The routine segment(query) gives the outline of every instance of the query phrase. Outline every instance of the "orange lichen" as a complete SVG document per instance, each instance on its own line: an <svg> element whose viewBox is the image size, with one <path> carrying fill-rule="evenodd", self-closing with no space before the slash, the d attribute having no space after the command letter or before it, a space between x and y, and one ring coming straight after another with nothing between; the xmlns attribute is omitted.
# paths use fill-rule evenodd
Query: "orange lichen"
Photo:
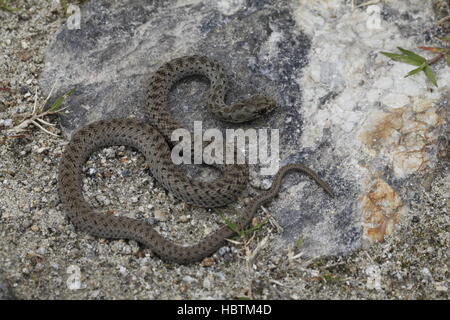
<svg viewBox="0 0 450 320"><path fill-rule="evenodd" d="M392 138L401 129L402 125L402 120L401 113L395 111L389 114L383 114L374 126L373 130L363 132L361 136L364 143L369 149L379 152L388 139Z"/></svg>
<svg viewBox="0 0 450 320"><path fill-rule="evenodd" d="M405 208L401 200L395 191L385 182L378 177L372 184L368 192L362 197L361 202L364 220L364 237L370 240L382 242L385 236L391 234L394 230L395 226L398 222L401 215Z"/></svg>
<svg viewBox="0 0 450 320"><path fill-rule="evenodd" d="M432 106L430 102L422 102L415 105L390 110L389 112L381 112L371 115L370 129L366 129L361 133L360 138L372 156L385 158L394 171L397 177L405 177L410 174L423 170L430 166L430 160L437 158L429 153L436 144L438 136L436 128L443 124L445 117L439 115L436 108Z"/></svg>

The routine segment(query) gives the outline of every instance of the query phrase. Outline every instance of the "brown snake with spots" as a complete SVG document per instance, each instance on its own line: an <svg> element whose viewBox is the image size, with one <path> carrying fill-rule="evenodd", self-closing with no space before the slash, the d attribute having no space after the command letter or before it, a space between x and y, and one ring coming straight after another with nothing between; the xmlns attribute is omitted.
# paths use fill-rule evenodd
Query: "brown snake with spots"
<svg viewBox="0 0 450 320"><path fill-rule="evenodd" d="M161 67L153 76L150 83L148 98L149 113L152 125L133 119L124 118L98 121L88 125L75 133L65 149L59 166L59 192L62 203L71 221L76 227L93 235L106 238L123 238L136 240L148 247L162 259L179 263L189 263L200 260L212 254L224 244L225 239L230 237L235 233L225 225L203 238L197 244L189 246L178 245L160 235L150 224L134 219L97 213L86 201L82 193L82 168L85 162L92 153L102 148L117 145L129 146L143 153L153 177L178 198L195 205L203 207L220 207L234 201L246 186L248 178L248 169L246 165L221 165L222 177L210 182L191 181L171 160L170 138L172 131L182 127L169 115L168 102L168 94L173 85L182 78L192 75L202 75L209 79L210 85L207 104L209 111L222 120L235 123L252 120L270 111L276 106L272 99L258 95L232 105L225 105L224 101L226 80L226 75L222 66L217 62L201 56L189 56L172 60ZM302 171L312 178L330 195L334 198L334 193L328 184L321 180L315 172L300 164L290 164L281 168L274 178L271 189L264 192L250 203L236 223L239 229L246 228L260 205L274 197L278 193L283 177L290 171Z"/></svg>

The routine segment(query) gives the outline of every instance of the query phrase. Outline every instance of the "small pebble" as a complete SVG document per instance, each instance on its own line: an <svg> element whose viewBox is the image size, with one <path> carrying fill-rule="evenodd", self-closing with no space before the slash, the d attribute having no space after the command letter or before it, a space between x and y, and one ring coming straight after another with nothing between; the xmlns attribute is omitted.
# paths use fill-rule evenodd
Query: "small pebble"
<svg viewBox="0 0 450 320"><path fill-rule="evenodd" d="M158 209L154 211L154 218L158 221L159 221L163 222L168 220L168 216L167 212Z"/></svg>
<svg viewBox="0 0 450 320"><path fill-rule="evenodd" d="M446 282L437 282L436 281L435 286L436 291L443 292L447 292L448 289L445 283Z"/></svg>
<svg viewBox="0 0 450 320"><path fill-rule="evenodd" d="M209 267L215 264L215 260L213 258L207 257L202 260L201 265L204 267Z"/></svg>
<svg viewBox="0 0 450 320"><path fill-rule="evenodd" d="M119 272L124 276L126 276L128 273L127 269L123 266L119 266Z"/></svg>
<svg viewBox="0 0 450 320"><path fill-rule="evenodd" d="M13 125L13 120L11 119L0 119L0 127L12 127Z"/></svg>
<svg viewBox="0 0 450 320"><path fill-rule="evenodd" d="M110 201L106 196L102 195L98 195L97 194L96 199L99 203L104 205L106 206L110 205L111 202Z"/></svg>
<svg viewBox="0 0 450 320"><path fill-rule="evenodd" d="M39 154L43 153L49 150L49 148L44 146L42 147L41 147L37 149L36 150L35 152Z"/></svg>
<svg viewBox="0 0 450 320"><path fill-rule="evenodd" d="M188 283L189 283L189 284L197 281L196 279L190 276L184 276L182 280L183 282Z"/></svg>
<svg viewBox="0 0 450 320"><path fill-rule="evenodd" d="M226 280L226 276L221 272L217 272L216 274L215 272L215 278L220 281L224 281Z"/></svg>
<svg viewBox="0 0 450 320"><path fill-rule="evenodd" d="M183 223L185 223L189 221L190 221L191 217L190 215L183 215L179 217L179 221Z"/></svg>
<svg viewBox="0 0 450 320"><path fill-rule="evenodd" d="M211 287L211 282L207 276L203 281L203 287L206 289L210 289Z"/></svg>
<svg viewBox="0 0 450 320"><path fill-rule="evenodd" d="M226 254L230 252L230 248L226 246L225 247L221 247L218 251L218 253L220 256L224 256Z"/></svg>
<svg viewBox="0 0 450 320"><path fill-rule="evenodd" d="M421 270L421 274L422 274L425 280L429 281L433 280L432 274L431 273L429 269L425 267Z"/></svg>

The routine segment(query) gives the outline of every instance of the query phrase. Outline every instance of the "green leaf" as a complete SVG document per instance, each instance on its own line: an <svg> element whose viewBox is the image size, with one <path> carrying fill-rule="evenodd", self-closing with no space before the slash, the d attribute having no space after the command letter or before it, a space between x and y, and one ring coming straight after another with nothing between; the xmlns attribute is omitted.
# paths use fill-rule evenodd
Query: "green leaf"
<svg viewBox="0 0 450 320"><path fill-rule="evenodd" d="M403 55L401 55L393 53L385 52L380 52L384 55L392 59L393 60L409 64L417 66L421 66L422 64L423 63L418 61L415 59L411 59L413 58Z"/></svg>
<svg viewBox="0 0 450 320"><path fill-rule="evenodd" d="M244 234L249 234L260 229L266 224L269 222L269 218L266 218L258 224L243 231Z"/></svg>
<svg viewBox="0 0 450 320"><path fill-rule="evenodd" d="M300 248L303 243L304 238L301 236L295 241L295 248L298 249Z"/></svg>
<svg viewBox="0 0 450 320"><path fill-rule="evenodd" d="M419 72L424 70L427 65L425 62L424 64L423 64L419 67L410 71L406 76L405 74L405 78L413 75L419 73Z"/></svg>
<svg viewBox="0 0 450 320"><path fill-rule="evenodd" d="M450 55L446 54L448 55L445 55L446 63L447 61L448 66L450 66Z"/></svg>
<svg viewBox="0 0 450 320"><path fill-rule="evenodd" d="M430 67L428 66L430 65L426 65L426 68L425 66L424 71L427 77L430 81L431 83L437 87L438 87L436 79L434 73Z"/></svg>
<svg viewBox="0 0 450 320"><path fill-rule="evenodd" d="M224 215L218 209L214 209L214 210L224 222L227 227L235 233L241 238L242 238L260 229L269 222L269 218L266 218L258 224L247 229L242 230L238 228L237 224L230 220L224 217Z"/></svg>
<svg viewBox="0 0 450 320"><path fill-rule="evenodd" d="M67 16L69 14L67 13L68 5L69 5L67 0L61 0L60 2L61 4L65 15Z"/></svg>
<svg viewBox="0 0 450 320"><path fill-rule="evenodd" d="M56 99L54 103L52 105L48 110L49 112L53 112L57 110L68 96L72 95L75 91L75 89L72 89L60 97Z"/></svg>
<svg viewBox="0 0 450 320"><path fill-rule="evenodd" d="M241 237L242 237L246 234L243 231L239 230L239 229L235 223L224 217L224 215L218 209L214 209L216 212L224 222L226 226Z"/></svg>
<svg viewBox="0 0 450 320"><path fill-rule="evenodd" d="M49 111L51 111L51 112L56 110L56 109L60 107L60 106L64 100L64 96L60 96L62 97L57 98L50 108L49 107Z"/></svg>
<svg viewBox="0 0 450 320"><path fill-rule="evenodd" d="M426 63L426 59L423 57L414 53L414 52L404 49L400 47L397 48L406 56L414 60L415 61L420 62L422 65L425 61Z"/></svg>

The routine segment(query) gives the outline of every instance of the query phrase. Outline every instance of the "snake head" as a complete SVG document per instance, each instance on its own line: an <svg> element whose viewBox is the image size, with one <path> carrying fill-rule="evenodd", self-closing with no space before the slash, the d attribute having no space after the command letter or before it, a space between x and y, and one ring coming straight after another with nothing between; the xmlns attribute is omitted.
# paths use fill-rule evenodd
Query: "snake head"
<svg viewBox="0 0 450 320"><path fill-rule="evenodd" d="M226 120L231 122L240 123L250 121L258 118L274 110L276 106L276 102L272 99L268 97L260 95L255 95L248 99L246 99L232 106L231 105L232 112L229 114L233 114Z"/></svg>
<svg viewBox="0 0 450 320"><path fill-rule="evenodd" d="M265 114L270 112L275 109L276 105L276 103L272 98L260 95L256 95L247 100L249 107L250 107L254 109L253 113L259 117L265 115Z"/></svg>

